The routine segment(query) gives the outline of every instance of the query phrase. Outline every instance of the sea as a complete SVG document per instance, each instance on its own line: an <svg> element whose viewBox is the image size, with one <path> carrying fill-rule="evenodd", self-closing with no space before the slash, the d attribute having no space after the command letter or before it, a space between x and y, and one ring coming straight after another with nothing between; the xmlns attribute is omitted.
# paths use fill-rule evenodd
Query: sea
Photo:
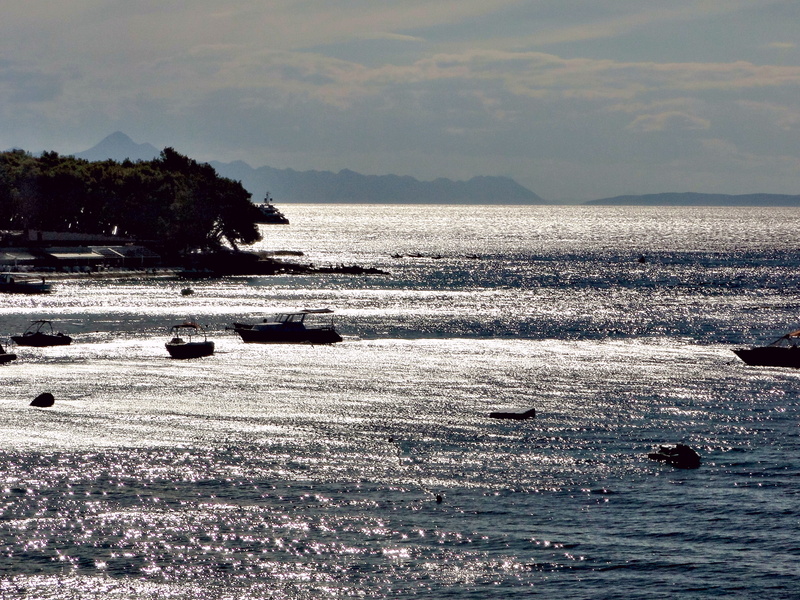
<svg viewBox="0 0 800 600"><path fill-rule="evenodd" d="M766 343L800 326L800 209L572 206L281 205L290 225L264 225L257 252L303 252L283 259L321 266L358 265L385 271L377 275L319 274L198 279L145 275L134 266L116 278L77 276L55 280L52 295L2 295L0 339L19 359L0 367L0 599L124 599L513 598L610 599L797 598L800 594L800 371L746 366L731 350ZM344 341L330 346L244 344L230 328L233 322L255 322L276 312L329 307ZM205 325L217 351L211 357L181 361L167 357L168 327L189 318ZM14 346L8 339L39 318L74 337L73 345L40 349ZM660 444L687 443L703 457L700 468L685 470L647 459ZM491 419L491 411L521 412L532 408L537 416L523 421ZM32 399L47 391L56 399L51 408L30 407Z"/></svg>

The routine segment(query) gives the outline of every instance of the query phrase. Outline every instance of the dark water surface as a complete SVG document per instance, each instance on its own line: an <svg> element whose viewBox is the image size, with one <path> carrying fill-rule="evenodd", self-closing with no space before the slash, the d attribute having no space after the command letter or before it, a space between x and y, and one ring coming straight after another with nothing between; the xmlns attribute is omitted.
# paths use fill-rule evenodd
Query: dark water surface
<svg viewBox="0 0 800 600"><path fill-rule="evenodd" d="M800 593L798 405L800 376L795 370L745 367L730 350L736 346L767 342L800 325L797 232L800 210L576 207L416 207L287 205L290 226L265 226L261 250L302 250L314 264L356 263L386 269L390 276L257 277L194 281L139 279L59 282L50 297L2 297L2 334L17 334L33 319L50 317L76 338L71 347L16 350L19 360L0 368L4 392L0 398L0 598L523 598L796 598ZM288 308L333 307L345 341L332 347L245 345L225 326ZM191 315L208 326L218 352L204 360L172 361L164 348L168 326ZM704 456L700 470L679 471L645 458L654 445L687 442ZM513 422L488 419L489 411L519 411L536 407L536 420ZM57 397L53 409L30 409L29 400L47 390Z"/></svg>

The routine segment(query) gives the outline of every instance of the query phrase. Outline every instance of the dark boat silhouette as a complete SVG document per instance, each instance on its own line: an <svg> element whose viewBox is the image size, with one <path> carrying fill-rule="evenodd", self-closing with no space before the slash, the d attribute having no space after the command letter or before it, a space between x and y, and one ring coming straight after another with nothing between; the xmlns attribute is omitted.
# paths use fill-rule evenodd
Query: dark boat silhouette
<svg viewBox="0 0 800 600"><path fill-rule="evenodd" d="M47 283L43 278L39 279L23 275L5 273L0 276L0 292L10 293L33 294L46 294L51 292L51 285Z"/></svg>
<svg viewBox="0 0 800 600"><path fill-rule="evenodd" d="M261 216L257 222L263 224L289 224L289 220L283 214L272 202L272 199L268 191L263 201L258 207L261 213Z"/></svg>
<svg viewBox="0 0 800 600"><path fill-rule="evenodd" d="M8 353L0 344L0 364L4 364L12 361L16 359L17 355L14 353Z"/></svg>
<svg viewBox="0 0 800 600"><path fill-rule="evenodd" d="M310 315L327 314L334 312L329 309L308 309L297 312L276 314L272 319L266 319L261 323L254 324L234 323L233 328L246 343L296 343L329 344L341 342L342 338L335 329L332 323L316 324L305 324L306 317Z"/></svg>
<svg viewBox="0 0 800 600"><path fill-rule="evenodd" d="M165 344L167 350L172 358L179 359L189 359L202 357L214 354L214 342L207 340L205 330L196 323L191 321L185 321L185 322L171 327L171 340ZM194 336L203 335L203 340L195 340Z"/></svg>
<svg viewBox="0 0 800 600"><path fill-rule="evenodd" d="M37 320L32 322L26 331L21 335L15 336L11 336L12 341L20 346L46 347L51 346L69 345L73 341L71 337L60 332L55 332L51 321L47 320Z"/></svg>
<svg viewBox="0 0 800 600"><path fill-rule="evenodd" d="M766 346L738 349L732 351L747 364L753 366L770 366L779 367L800 368L800 349L797 344L800 339L800 330L795 330L784 335Z"/></svg>

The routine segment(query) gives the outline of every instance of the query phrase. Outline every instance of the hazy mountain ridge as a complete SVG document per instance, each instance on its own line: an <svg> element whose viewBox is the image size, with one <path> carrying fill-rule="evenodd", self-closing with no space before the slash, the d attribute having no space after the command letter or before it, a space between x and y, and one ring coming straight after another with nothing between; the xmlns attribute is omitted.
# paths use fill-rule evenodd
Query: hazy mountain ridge
<svg viewBox="0 0 800 600"><path fill-rule="evenodd" d="M277 169L269 166L253 167L243 161L230 162L210 161L210 165L222 176L241 182L258 203L268 191L277 202L307 203L387 203L474 204L552 204L510 178L495 176L477 176L463 182L442 178L431 181L421 181L409 176L389 175L364 175L345 168L337 173L329 171L299 171L292 169ZM800 195L755 193L738 195L689 192L670 192L639 195L625 195L586 201L585 205L672 206L771 206L800 207ZM151 160L159 156L160 150L148 143L137 144L122 132L115 132L90 149L75 154L76 157L92 161L113 160Z"/></svg>
<svg viewBox="0 0 800 600"><path fill-rule="evenodd" d="M363 175L347 169L335 173L328 171L298 171L291 169L278 169L267 166L255 168L242 161L228 163L209 161L220 176L239 181L252 194L254 201L260 201L268 191L277 202L340 203L430 203L453 204L548 204L541 197L507 177L476 176L467 181L457 181L441 178L428 182L421 181L409 176L387 175ZM151 160L159 155L160 151L150 144L136 144L125 133L115 132L90 149L74 154L79 158L94 161L112 159L117 161L130 160Z"/></svg>
<svg viewBox="0 0 800 600"><path fill-rule="evenodd" d="M254 168L241 161L233 163L223 163L212 161L212 165L220 175L239 181L258 199L268 191L278 202L387 203L405 203L546 204L542 198L509 178L478 176L464 182L441 178L428 182L421 181L409 176L387 175L363 175L347 169L335 173L327 171L299 171L266 167Z"/></svg>
<svg viewBox="0 0 800 600"><path fill-rule="evenodd" d="M122 132L115 132L88 150L74 154L75 157L94 162L111 159L120 162L126 159L133 161L147 161L158 157L160 153L159 149L148 143L137 144Z"/></svg>
<svg viewBox="0 0 800 600"><path fill-rule="evenodd" d="M737 195L700 193L692 192L683 192L679 193L666 193L639 195L625 195L585 202L588 205L671 206L776 206L795 207L800 206L800 195L791 195L758 193Z"/></svg>

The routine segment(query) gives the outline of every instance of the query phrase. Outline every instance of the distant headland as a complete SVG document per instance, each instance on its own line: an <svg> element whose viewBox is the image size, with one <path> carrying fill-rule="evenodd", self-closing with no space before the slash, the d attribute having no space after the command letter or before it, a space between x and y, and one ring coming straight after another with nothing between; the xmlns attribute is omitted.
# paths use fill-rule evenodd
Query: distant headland
<svg viewBox="0 0 800 600"><path fill-rule="evenodd" d="M744 206L785 207L800 207L800 195L765 194L761 193L734 195L684 192L682 193L665 193L641 195L626 195L589 201L584 204L590 205L645 206Z"/></svg>
<svg viewBox="0 0 800 600"><path fill-rule="evenodd" d="M254 167L243 161L230 162L210 161L209 165L222 177L238 182L258 202L268 191L277 203L366 203L385 204L552 205L560 203L548 201L510 178L497 176L476 176L464 182L441 178L430 181L421 181L412 177L389 174L383 175L364 175L345 168L337 173L326 171L297 171L293 169L279 169L267 166ZM800 195L756 193L734 195L691 192L668 192L639 195L633 194L591 200L578 203L583 205L610 206L728 206L800 207ZM77 152L72 156L89 161L150 161L159 157L160 150L148 143L136 143L125 133L115 132L87 150Z"/></svg>
<svg viewBox="0 0 800 600"><path fill-rule="evenodd" d="M548 204L548 202L510 178L495 176L476 176L464 182L441 178L427 182L406 176L390 175L364 175L345 169L336 173L328 171L298 171L291 169L278 169L267 166L255 168L242 161L227 163L213 161L208 162L220 176L237 181L258 200L268 190L278 203L357 203L440 204ZM153 145L136 143L123 132L116 132L88 150L75 153L75 157L91 161L116 160L151 160L158 157L160 151Z"/></svg>

